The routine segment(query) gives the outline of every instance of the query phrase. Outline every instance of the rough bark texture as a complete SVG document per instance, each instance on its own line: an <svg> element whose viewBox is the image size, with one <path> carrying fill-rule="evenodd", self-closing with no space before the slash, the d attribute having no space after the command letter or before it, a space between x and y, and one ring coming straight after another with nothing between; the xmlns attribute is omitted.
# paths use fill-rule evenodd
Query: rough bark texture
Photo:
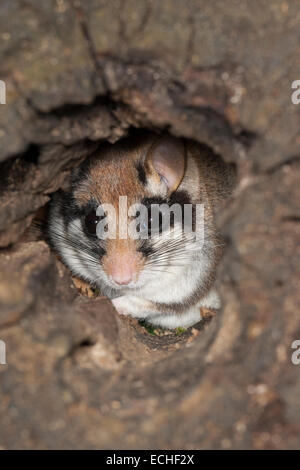
<svg viewBox="0 0 300 470"><path fill-rule="evenodd" d="M2 0L0 8L0 77L7 85L7 105L0 105L0 137L1 183L0 198L0 338L7 344L7 365L0 365L0 448L298 448L300 427L300 366L291 364L292 342L300 337L299 306L299 146L299 106L291 104L291 82L300 78L300 2L292 0L213 1L149 0L72 1ZM107 300L84 297L75 290L68 270L55 258L44 241L22 242L22 236L37 211L47 203L51 193L62 187L71 169L90 154L100 140L116 141L134 127L161 129L208 144L226 160L236 164L240 181L234 195L219 218L219 225L228 242L218 279L224 307L221 314L182 335L153 336L133 321L118 316Z"/></svg>

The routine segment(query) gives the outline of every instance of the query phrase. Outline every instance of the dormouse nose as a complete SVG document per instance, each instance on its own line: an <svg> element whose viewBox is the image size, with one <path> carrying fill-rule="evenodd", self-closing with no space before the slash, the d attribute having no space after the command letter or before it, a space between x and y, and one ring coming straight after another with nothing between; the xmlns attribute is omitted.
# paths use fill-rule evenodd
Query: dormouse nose
<svg viewBox="0 0 300 470"><path fill-rule="evenodd" d="M132 276L128 273L117 273L119 272L112 274L112 279L116 284L121 285L128 285L132 280Z"/></svg>
<svg viewBox="0 0 300 470"><path fill-rule="evenodd" d="M144 265L144 261L143 256L137 249L135 241L130 239L118 239L116 240L108 240L106 248L106 254L102 260L102 266L108 278L117 285L122 286L126 286L129 284L137 282L140 274Z"/></svg>
<svg viewBox="0 0 300 470"><path fill-rule="evenodd" d="M111 260L109 268L109 273L112 279L116 284L121 285L127 285L131 282L137 280L138 276L138 271L139 271L135 257L127 256L120 256L119 259Z"/></svg>

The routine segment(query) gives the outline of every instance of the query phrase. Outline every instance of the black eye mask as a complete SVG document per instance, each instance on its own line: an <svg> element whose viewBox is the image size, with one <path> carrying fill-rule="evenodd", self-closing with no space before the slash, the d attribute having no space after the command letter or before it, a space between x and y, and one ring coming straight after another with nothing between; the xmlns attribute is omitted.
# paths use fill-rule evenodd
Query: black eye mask
<svg viewBox="0 0 300 470"><path fill-rule="evenodd" d="M96 236L97 226L98 222L102 219L96 214L96 210L92 209L94 210L91 211L85 216L84 221L84 225L85 231L86 231L90 234L88 235Z"/></svg>

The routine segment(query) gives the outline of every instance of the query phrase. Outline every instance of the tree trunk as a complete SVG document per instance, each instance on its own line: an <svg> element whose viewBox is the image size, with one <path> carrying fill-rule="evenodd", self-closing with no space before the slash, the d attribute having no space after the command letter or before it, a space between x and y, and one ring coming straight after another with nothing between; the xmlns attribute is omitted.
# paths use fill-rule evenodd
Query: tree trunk
<svg viewBox="0 0 300 470"><path fill-rule="evenodd" d="M292 363L292 343L300 338L299 305L299 147L299 105L291 103L292 82L300 78L300 8L294 0L208 2L204 0L76 1L2 0L0 7L0 79L6 83L6 103L0 105L0 338L6 345L6 365L0 365L0 448L92 448L120 449L171 448L191 449L196 448L298 448L300 425L300 367ZM24 233L38 211L46 205L51 194L63 186L69 172L94 150L99 141L115 142L133 128L166 129L172 134L207 144L226 161L236 164L239 181L234 194L217 221L228 243L217 277L223 303L222 312L182 334L153 335L135 321L119 317L108 300L80 295L67 271L43 240L25 241Z"/></svg>

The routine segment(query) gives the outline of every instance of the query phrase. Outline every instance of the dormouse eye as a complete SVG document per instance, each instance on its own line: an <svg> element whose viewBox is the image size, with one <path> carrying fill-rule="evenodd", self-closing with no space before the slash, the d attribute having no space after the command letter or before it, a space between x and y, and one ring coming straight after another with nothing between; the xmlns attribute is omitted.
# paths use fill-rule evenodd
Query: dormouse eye
<svg viewBox="0 0 300 470"><path fill-rule="evenodd" d="M85 227L89 234L94 235L96 235L96 231L98 222L101 220L101 217L97 216L96 212L97 211L93 210L85 217L84 224L85 222Z"/></svg>

